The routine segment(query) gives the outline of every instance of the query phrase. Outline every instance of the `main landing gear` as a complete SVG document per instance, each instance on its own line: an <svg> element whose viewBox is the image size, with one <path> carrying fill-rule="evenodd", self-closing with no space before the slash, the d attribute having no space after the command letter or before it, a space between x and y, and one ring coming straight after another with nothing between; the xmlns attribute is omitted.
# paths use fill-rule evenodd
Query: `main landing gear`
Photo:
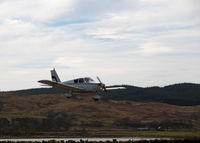
<svg viewBox="0 0 200 143"><path fill-rule="evenodd" d="M97 95L93 96L94 101L98 101L100 98L100 96L96 94Z"/></svg>

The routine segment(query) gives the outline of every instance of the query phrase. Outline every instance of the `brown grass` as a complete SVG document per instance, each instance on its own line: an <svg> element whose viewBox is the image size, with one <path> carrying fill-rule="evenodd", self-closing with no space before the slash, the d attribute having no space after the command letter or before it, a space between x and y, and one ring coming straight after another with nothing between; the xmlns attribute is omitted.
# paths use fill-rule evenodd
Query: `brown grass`
<svg viewBox="0 0 200 143"><path fill-rule="evenodd" d="M80 132L84 128L78 126L82 123L90 123L96 121L102 122L103 126L102 128L94 128L86 127L86 130L91 131L95 134L105 134L106 132L112 134L111 130L112 131L116 131L112 135L122 134L123 131L126 135L130 135L136 130L131 128L129 129L124 129L123 127L114 125L117 120L124 119L128 119L134 122L149 123L156 122L160 123L166 121L186 123L191 123L193 126L193 130L200 130L200 106L178 106L161 103L151 102L146 103L142 102L122 101L116 101L112 100L95 102L90 96L80 96L74 97L70 99L65 98L63 94L33 95L15 95L5 94L2 96L0 96L0 100L3 104L3 108L1 108L0 113L0 117L5 117L9 119L16 116L36 118L45 118L46 113L50 111L53 112L63 112L69 116L73 116L73 123L76 125L70 129L70 133L76 132Z"/></svg>

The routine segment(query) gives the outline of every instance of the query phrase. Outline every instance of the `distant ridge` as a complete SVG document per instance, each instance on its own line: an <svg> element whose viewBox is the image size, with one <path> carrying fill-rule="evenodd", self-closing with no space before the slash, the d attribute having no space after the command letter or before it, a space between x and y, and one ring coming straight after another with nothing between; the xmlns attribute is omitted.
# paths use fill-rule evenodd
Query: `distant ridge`
<svg viewBox="0 0 200 143"><path fill-rule="evenodd" d="M127 90L122 91L118 94L119 90L118 92L114 91L107 96L107 98L110 98L116 100L130 100L134 101L151 102L158 102L167 103L169 104L183 106L200 105L200 84L186 83L181 83L179 84L175 84L162 87L156 87L158 86L152 87L148 87L144 88L132 86L126 86L127 88Z"/></svg>
<svg viewBox="0 0 200 143"><path fill-rule="evenodd" d="M46 94L51 94L66 93L64 91L55 89L53 88L33 88L31 89L27 89L12 91L8 91L4 93L8 93L22 95L31 95Z"/></svg>
<svg viewBox="0 0 200 143"><path fill-rule="evenodd" d="M160 102L174 105L185 106L200 105L200 84L188 83L178 83L180 84L175 84L162 87L155 86L153 87L145 87L147 88L133 86L129 85L123 85L126 86L127 90L113 91L111 91L105 94L102 94L103 98L103 100L111 99L116 100L127 100L145 102ZM9 93L21 95L30 95L45 94L49 94L66 93L63 91L50 88L34 88L36 89L31 89L12 91L8 91L5 93Z"/></svg>

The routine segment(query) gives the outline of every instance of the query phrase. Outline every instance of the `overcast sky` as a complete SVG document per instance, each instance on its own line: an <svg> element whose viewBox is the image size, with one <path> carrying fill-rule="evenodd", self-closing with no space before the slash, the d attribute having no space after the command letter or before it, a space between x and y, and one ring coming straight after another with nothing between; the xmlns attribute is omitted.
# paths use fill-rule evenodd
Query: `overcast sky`
<svg viewBox="0 0 200 143"><path fill-rule="evenodd" d="M107 84L129 84L137 86L163 86L176 83L185 82L189 82L200 83L200 0L0 0L0 90L13 90L40 87L37 81L43 79L50 79L50 70L55 67L62 81L78 77L87 76L94 78L98 75L103 82Z"/></svg>

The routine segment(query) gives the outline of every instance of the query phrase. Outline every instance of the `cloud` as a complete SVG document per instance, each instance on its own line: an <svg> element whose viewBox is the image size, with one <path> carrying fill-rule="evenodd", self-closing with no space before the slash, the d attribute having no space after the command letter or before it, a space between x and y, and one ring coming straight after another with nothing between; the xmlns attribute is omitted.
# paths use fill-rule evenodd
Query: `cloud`
<svg viewBox="0 0 200 143"><path fill-rule="evenodd" d="M67 13L69 13L71 10L73 3L74 0L66 0L68 1L62 0L50 0L52 1L44 0L36 0L32 1L20 0L12 1L14 0L6 0L0 4L1 13L0 15L0 19L4 19L8 18L9 19L22 19L27 21L40 22L48 22L52 20L55 20L60 18Z"/></svg>
<svg viewBox="0 0 200 143"><path fill-rule="evenodd" d="M158 43L144 43L146 44L142 44L139 48L140 48L138 52L140 54L146 56L150 56L162 54L166 54L172 51L171 50L171 49L168 48L163 46L162 44Z"/></svg>
<svg viewBox="0 0 200 143"><path fill-rule="evenodd" d="M5 0L0 2L0 64L2 68L0 74L4 77L0 82L2 89L11 89L39 87L35 81L45 78L49 78L49 70L54 67L63 75L69 75L73 74L79 76L94 76L99 75L107 84L116 84L120 83L146 86L153 85L163 85L169 83L183 81L200 81L195 78L200 76L198 72L200 70L198 64L200 61L199 57L200 51L199 47L200 43L200 13L198 5L198 0L181 0L175 1L161 0L122 0L124 1L108 0L97 1L91 0L57 0L36 0L32 1L20 0ZM20 81L23 77L23 82Z"/></svg>
<svg viewBox="0 0 200 143"><path fill-rule="evenodd" d="M78 67L82 66L82 65L85 61L85 59L81 57L59 57L54 60L53 61L53 65L67 67Z"/></svg>

